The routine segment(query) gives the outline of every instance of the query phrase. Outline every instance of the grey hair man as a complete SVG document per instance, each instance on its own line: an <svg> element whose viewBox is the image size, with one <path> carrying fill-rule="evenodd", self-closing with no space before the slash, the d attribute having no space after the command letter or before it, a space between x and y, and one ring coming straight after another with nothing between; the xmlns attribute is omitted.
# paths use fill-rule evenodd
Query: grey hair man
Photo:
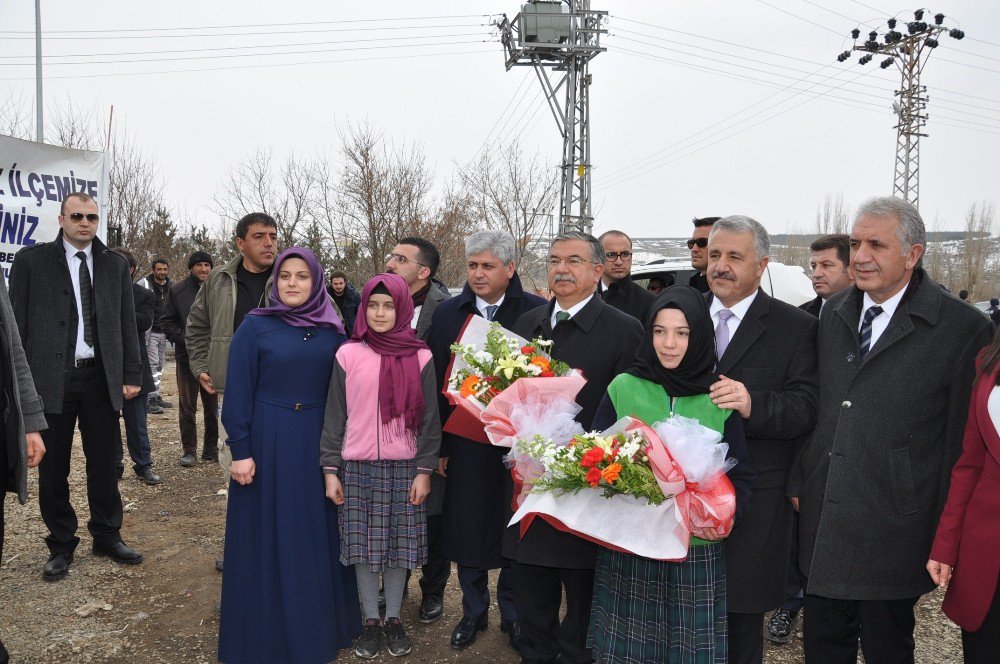
<svg viewBox="0 0 1000 664"><path fill-rule="evenodd" d="M515 651L519 647L520 631L509 570L510 562L501 555L501 541L509 518L504 484L509 474L502 460L505 450L462 437L445 429L442 438L438 474L447 477L441 520L442 553L446 559L456 563L462 595L462 618L452 631L450 647L460 650L471 645L486 622L487 611L491 603L487 570L500 569L496 590L502 628ZM480 316L511 330L522 314L545 304L545 300L524 290L516 270L516 245L513 237L504 230L481 230L470 235L465 242L467 281L461 294L440 303L434 313L426 340L433 354L440 394L452 356L450 348L459 336L469 316ZM454 408L441 396L439 402L443 428Z"/></svg>
<svg viewBox="0 0 1000 664"><path fill-rule="evenodd" d="M851 265L856 284L830 297L818 324L819 372L825 378L819 386L818 423L807 445L802 449L789 480L788 494L800 509L799 564L808 579L804 607L804 646L807 661L854 661L860 644L867 661L914 661L914 606L921 595L935 588L925 566L948 488L950 472L961 450L977 354L991 339L992 325L983 314L942 290L919 265L925 249L924 223L914 205L897 198L879 197L861 203L850 231Z"/></svg>
<svg viewBox="0 0 1000 664"><path fill-rule="evenodd" d="M770 239L763 225L748 216L729 216L715 222L709 236L707 274L711 290L710 307L715 333L719 381L712 385L710 395L715 405L737 411L743 417L751 465L758 475L753 498L746 514L726 542L726 561L730 662L763 662L763 615L783 603L789 556L791 507L785 497L785 483L796 450L815 426L817 389L816 378L815 318L803 311L766 294L759 285L769 259Z"/></svg>
<svg viewBox="0 0 1000 664"><path fill-rule="evenodd" d="M598 239L602 246L604 270L599 286L602 297L606 303L634 317L642 323L645 319L649 308L655 299L655 295L649 291L636 285L632 280L631 275L633 256L631 238L624 232L617 230L609 230L601 235Z"/></svg>

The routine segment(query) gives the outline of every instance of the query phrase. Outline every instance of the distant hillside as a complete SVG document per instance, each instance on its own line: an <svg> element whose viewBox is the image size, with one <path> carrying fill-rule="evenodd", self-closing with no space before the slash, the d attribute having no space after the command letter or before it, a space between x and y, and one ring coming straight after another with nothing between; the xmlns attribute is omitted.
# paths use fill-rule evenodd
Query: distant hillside
<svg viewBox="0 0 1000 664"><path fill-rule="evenodd" d="M806 246L821 235L819 234L770 234L771 244L780 245ZM970 239L966 231L941 231L937 232L927 232L927 238L928 242L943 242L965 240ZM989 233L972 233L972 239L984 237L989 237Z"/></svg>

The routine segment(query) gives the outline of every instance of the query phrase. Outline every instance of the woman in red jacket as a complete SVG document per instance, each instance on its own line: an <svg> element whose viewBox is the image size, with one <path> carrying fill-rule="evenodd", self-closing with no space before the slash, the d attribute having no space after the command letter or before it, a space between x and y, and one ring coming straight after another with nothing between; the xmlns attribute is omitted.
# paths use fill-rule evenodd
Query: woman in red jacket
<svg viewBox="0 0 1000 664"><path fill-rule="evenodd" d="M962 628L964 658L967 663L996 662L1000 647L1000 594L997 589L1000 572L1000 549L997 545L996 534L1000 525L1000 366L1000 333L981 355L963 442L963 451L952 472L950 489L927 565L931 577L939 586L948 588L942 608L945 614Z"/></svg>

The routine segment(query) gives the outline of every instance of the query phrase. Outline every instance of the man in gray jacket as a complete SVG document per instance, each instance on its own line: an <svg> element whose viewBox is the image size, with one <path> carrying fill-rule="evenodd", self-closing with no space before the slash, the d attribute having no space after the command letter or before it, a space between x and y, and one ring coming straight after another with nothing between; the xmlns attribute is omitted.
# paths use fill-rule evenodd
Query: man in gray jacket
<svg viewBox="0 0 1000 664"><path fill-rule="evenodd" d="M924 568L948 490L950 472L959 455L968 411L976 355L990 340L993 325L980 311L943 291L919 265L925 249L925 227L916 207L898 198L872 198L861 205L850 232L851 264L856 284L830 297L820 318L818 337L819 406L817 427L793 466L787 493L800 511L799 564L808 579L804 604L804 645L806 662L855 662L859 643L867 662L914 662L914 604L935 586Z"/></svg>
<svg viewBox="0 0 1000 664"><path fill-rule="evenodd" d="M27 469L37 467L45 453L43 440L39 432L47 428L42 401L36 391L19 336L4 277L0 273L0 373L3 387L0 391L0 411L3 415L0 419L0 560L3 560L4 526L4 499L7 491L16 493L21 504L25 504L27 497ZM0 662L8 661L8 652L0 640Z"/></svg>

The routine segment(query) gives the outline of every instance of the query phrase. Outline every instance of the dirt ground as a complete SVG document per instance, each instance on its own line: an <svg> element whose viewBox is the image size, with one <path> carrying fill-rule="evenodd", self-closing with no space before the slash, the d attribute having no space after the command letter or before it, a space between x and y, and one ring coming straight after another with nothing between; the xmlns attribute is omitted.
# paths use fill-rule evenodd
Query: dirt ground
<svg viewBox="0 0 1000 664"><path fill-rule="evenodd" d="M37 472L31 472L29 503L22 508L11 496L5 502L7 525L4 560L0 561L0 636L11 653L11 662L216 662L221 576L213 567L222 545L226 483L217 464L200 463L194 468L181 468L177 462L181 455L176 408L148 419L156 469L164 483L152 488L138 481L128 464L120 488L125 503L124 540L144 553L143 565L123 566L92 556L85 526L88 512L85 500L83 454L76 441L71 478L73 503L80 519L82 540L68 576L58 583L43 582L41 572L48 556L43 540L46 533L37 504ZM421 625L416 618L420 592L414 577L404 609L404 621L415 644L409 662L519 662L498 628L499 616L495 604L491 610L489 627L468 650L457 652L448 647L449 634L461 616L459 591L453 575L445 600L445 616L434 625ZM960 631L940 613L941 592L926 595L917 608L917 661L938 664L961 661ZM766 663L802 662L801 629L790 644L767 647ZM169 361L164 373L164 398L177 404L173 364ZM341 660L356 659L350 651L341 651ZM390 659L383 649L381 660Z"/></svg>

